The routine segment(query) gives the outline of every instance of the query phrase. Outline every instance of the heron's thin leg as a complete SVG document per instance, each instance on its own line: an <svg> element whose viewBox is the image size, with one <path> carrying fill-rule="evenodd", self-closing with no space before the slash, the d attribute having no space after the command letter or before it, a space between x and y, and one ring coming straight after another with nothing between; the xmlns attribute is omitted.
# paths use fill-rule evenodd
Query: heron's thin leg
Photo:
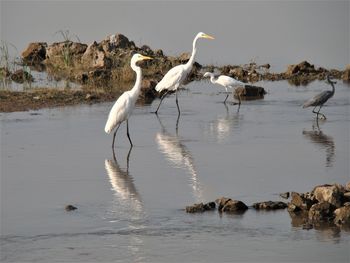
<svg viewBox="0 0 350 263"><path fill-rule="evenodd" d="M159 104L156 111L153 113L157 114L161 104L164 98L165 98L169 91L167 90L162 96Z"/></svg>
<svg viewBox="0 0 350 263"><path fill-rule="evenodd" d="M317 117L318 115L322 115L325 120L326 118L326 116L322 113L320 113L320 111L323 105L320 105L319 109L317 113Z"/></svg>
<svg viewBox="0 0 350 263"><path fill-rule="evenodd" d="M226 96L226 97L223 103L226 104L227 99L229 96L228 92Z"/></svg>
<svg viewBox="0 0 350 263"><path fill-rule="evenodd" d="M180 113L180 109L178 103L178 90L176 90L176 103L178 111L178 115L182 114Z"/></svg>
<svg viewBox="0 0 350 263"><path fill-rule="evenodd" d="M114 146L116 134L120 126L120 124L119 124L116 129L113 136L112 149L114 149Z"/></svg>
<svg viewBox="0 0 350 263"><path fill-rule="evenodd" d="M130 137L129 130L128 119L127 122L127 136L129 140L131 147L133 147L133 144Z"/></svg>

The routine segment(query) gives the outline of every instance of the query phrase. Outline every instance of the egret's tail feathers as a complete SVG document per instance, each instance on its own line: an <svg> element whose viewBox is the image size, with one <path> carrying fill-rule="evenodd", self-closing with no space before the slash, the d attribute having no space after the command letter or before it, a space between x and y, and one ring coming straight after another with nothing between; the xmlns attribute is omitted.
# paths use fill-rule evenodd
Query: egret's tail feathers
<svg viewBox="0 0 350 263"><path fill-rule="evenodd" d="M162 91L162 88L158 83L155 88L156 91L158 92Z"/></svg>
<svg viewBox="0 0 350 263"><path fill-rule="evenodd" d="M110 134L113 128L113 127L110 126L112 125L109 125L108 121L105 126L104 131L108 134Z"/></svg>

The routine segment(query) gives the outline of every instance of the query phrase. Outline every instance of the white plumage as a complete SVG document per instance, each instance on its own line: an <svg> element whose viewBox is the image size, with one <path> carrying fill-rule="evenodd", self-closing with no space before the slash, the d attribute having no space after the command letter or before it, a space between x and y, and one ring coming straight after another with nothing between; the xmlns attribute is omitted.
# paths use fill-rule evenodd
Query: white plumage
<svg viewBox="0 0 350 263"><path fill-rule="evenodd" d="M206 72L203 76L204 77L210 77L210 81L214 84L217 84L223 86L228 93L228 88L229 88L233 89L239 86L243 86L243 87L247 84L245 83L244 83L231 77L223 75L221 75L217 78L216 79L214 74L210 72ZM225 103L229 95L227 94L226 98L224 101Z"/></svg>
<svg viewBox="0 0 350 263"><path fill-rule="evenodd" d="M136 73L136 81L132 89L123 93L117 100L113 106L109 114L105 127L105 131L108 135L115 129L114 133L113 138L112 148L114 148L115 137L118 129L120 125L123 121L127 121L127 135L131 146L133 145L131 141L129 133L128 120L135 106L136 101L139 95L141 87L142 75L141 68L136 65L137 62L143 60L152 59L149 57L147 57L140 54L134 54L131 60L131 67Z"/></svg>
<svg viewBox="0 0 350 263"><path fill-rule="evenodd" d="M189 60L186 64L176 66L171 69L167 72L163 78L156 86L156 91L160 92L166 90L166 92L161 99L161 100L155 113L157 114L160 106L163 100L169 91L177 91L178 89L183 83L192 69L196 52L196 43L199 38L214 39L213 37L201 32L196 35L193 41L193 47L191 56ZM179 104L178 106L177 92L176 95L176 103L179 115L180 113Z"/></svg>

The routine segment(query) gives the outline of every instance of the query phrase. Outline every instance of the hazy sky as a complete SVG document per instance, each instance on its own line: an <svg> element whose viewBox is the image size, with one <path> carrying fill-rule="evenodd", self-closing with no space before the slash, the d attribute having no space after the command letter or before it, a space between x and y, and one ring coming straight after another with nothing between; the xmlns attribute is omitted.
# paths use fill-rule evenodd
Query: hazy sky
<svg viewBox="0 0 350 263"><path fill-rule="evenodd" d="M242 64L254 59L261 63L270 62L273 66L285 68L287 64L297 63L305 59L317 65L329 67L344 68L349 62L349 1L161 1L1 1L1 38L15 45L20 53L30 42L43 41L51 43L62 39L55 31L68 29L72 34L78 35L80 40L85 43L102 40L109 34L120 32L139 45L146 44L155 49L161 48L166 54L175 55L184 52L190 52L193 38L197 32L202 31L216 37L214 41L200 40L197 61L203 64L211 63L218 64Z"/></svg>

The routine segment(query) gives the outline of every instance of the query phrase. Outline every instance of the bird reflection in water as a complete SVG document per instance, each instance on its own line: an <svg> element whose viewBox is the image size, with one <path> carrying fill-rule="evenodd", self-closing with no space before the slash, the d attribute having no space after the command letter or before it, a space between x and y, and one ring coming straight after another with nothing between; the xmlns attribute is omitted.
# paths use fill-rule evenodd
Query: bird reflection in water
<svg viewBox="0 0 350 263"><path fill-rule="evenodd" d="M132 210L136 212L141 212L143 208L141 198L134 184L133 177L129 173L129 160L132 147L129 150L127 157L127 163L126 168L123 169L118 163L114 150L113 151L113 159L110 160L106 159L105 162L105 168L110 182L115 195L119 204L117 206L129 207Z"/></svg>
<svg viewBox="0 0 350 263"><path fill-rule="evenodd" d="M144 243L140 236L131 234L135 231L141 231L141 229L145 228L144 221L146 216L144 212L143 204L140 196L134 184L133 178L129 173L129 160L132 147L130 147L127 157L127 161L126 168L123 168L119 165L113 148L113 159L105 159L105 167L115 198L111 209L109 212L111 217L109 219L111 223L120 223L125 231L130 231L130 235L127 235L127 239L123 240L127 243L126 245L133 257L133 262L140 262L144 261L144 256L141 249ZM124 223L127 222L127 228L126 230Z"/></svg>
<svg viewBox="0 0 350 263"><path fill-rule="evenodd" d="M335 145L333 137L327 135L323 133L318 124L318 119L314 125L313 123L312 130L308 131L307 130L303 130L303 135L307 138L313 143L317 145L321 146L322 149L325 149L326 153L326 167L332 167L335 160Z"/></svg>
<svg viewBox="0 0 350 263"><path fill-rule="evenodd" d="M209 125L209 130L210 134L216 136L219 143L225 140L231 133L233 128L239 128L239 122L243 115L239 114L239 107L234 114L230 114L228 106L224 104L226 110L226 114L224 116L220 116L215 120L210 122Z"/></svg>
<svg viewBox="0 0 350 263"><path fill-rule="evenodd" d="M168 132L163 125L159 117L158 118L159 122L161 126L161 131L156 134L156 141L161 152L165 155L167 160L171 162L175 167L179 168L183 168L189 173L190 177L189 183L193 193L196 202L203 202L203 190L198 178L198 174L196 168L194 164L194 160L191 153L183 143L180 139L178 135L178 122L176 128L176 135L173 135Z"/></svg>

